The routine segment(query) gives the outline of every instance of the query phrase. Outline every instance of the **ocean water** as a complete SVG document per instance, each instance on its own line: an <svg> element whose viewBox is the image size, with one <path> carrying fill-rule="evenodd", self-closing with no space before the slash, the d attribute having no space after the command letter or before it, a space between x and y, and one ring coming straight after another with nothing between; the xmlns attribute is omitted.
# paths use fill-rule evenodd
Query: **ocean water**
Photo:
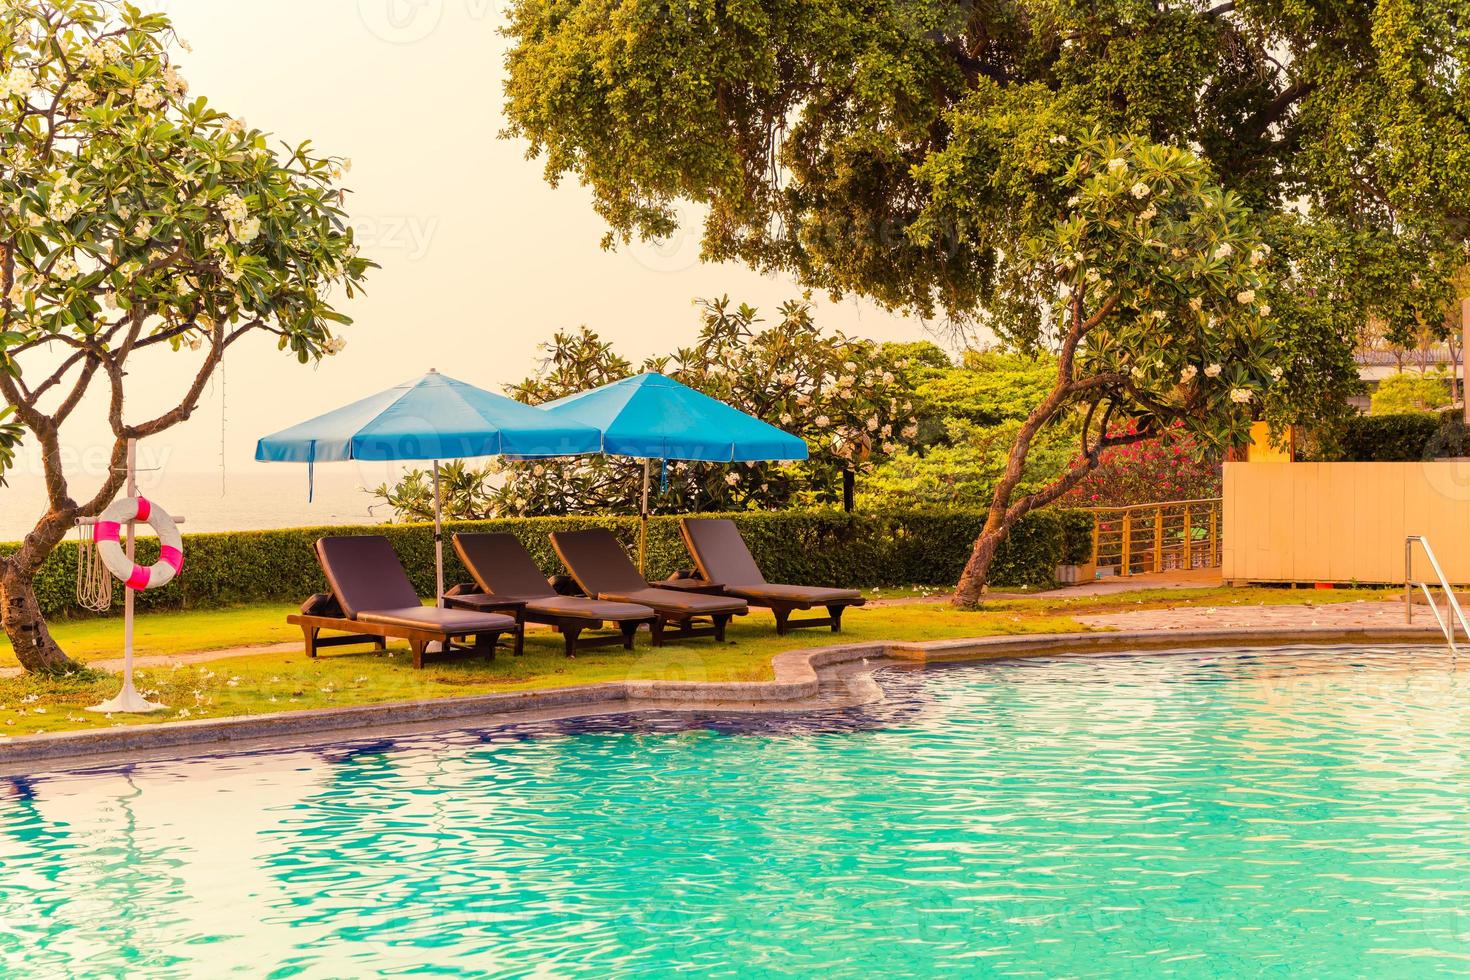
<svg viewBox="0 0 1470 980"><path fill-rule="evenodd" d="M540 724L9 780L0 785L0 961L10 975L339 977L389 975L606 977L635 975L816 976L1418 977L1470 972L1470 690L1463 666L1440 651L1333 650L1030 660L880 674L888 699L863 709L763 719L661 715Z"/></svg>
<svg viewBox="0 0 1470 980"><path fill-rule="evenodd" d="M314 491L310 496L306 466L263 464L227 474L183 471L173 468L139 474L139 490L171 513L185 517L184 532L251 530L336 524L349 525L380 523L392 517L391 512L367 491L397 477L386 464L346 464L321 465L315 470ZM45 508L45 488L39 477L25 471L12 476L5 487L0 487L0 541L15 541L28 532ZM77 481L72 495L80 499L97 481L81 477Z"/></svg>

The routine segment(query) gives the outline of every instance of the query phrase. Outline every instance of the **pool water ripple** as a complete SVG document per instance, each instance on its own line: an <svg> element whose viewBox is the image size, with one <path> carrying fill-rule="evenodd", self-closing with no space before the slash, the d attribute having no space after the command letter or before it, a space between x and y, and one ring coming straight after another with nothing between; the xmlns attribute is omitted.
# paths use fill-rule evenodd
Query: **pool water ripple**
<svg viewBox="0 0 1470 980"><path fill-rule="evenodd" d="M716 975L1416 976L1470 972L1470 683L1460 665L1439 651L1329 650L1042 659L882 673L887 700L869 707L790 717L676 716L589 719L11 780L0 802L0 963L30 977L90 975L327 977L368 975L593 976L687 972Z"/></svg>

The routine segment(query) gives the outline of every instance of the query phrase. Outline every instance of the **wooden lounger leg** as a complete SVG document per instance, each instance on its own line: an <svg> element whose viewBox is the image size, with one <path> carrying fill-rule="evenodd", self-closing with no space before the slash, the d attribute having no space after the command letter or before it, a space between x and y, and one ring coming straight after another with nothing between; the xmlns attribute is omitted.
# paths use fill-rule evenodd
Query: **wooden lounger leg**
<svg viewBox="0 0 1470 980"><path fill-rule="evenodd" d="M778 636L784 636L788 633L789 629L788 623L791 612L790 608L778 607L771 607L775 618L776 630Z"/></svg>
<svg viewBox="0 0 1470 980"><path fill-rule="evenodd" d="M577 642L583 627L570 625L564 625L560 628L564 638L565 656L572 659L576 656Z"/></svg>
<svg viewBox="0 0 1470 980"><path fill-rule="evenodd" d="M840 604L827 606L831 622L831 632L836 633L841 632L842 626L842 617L847 607Z"/></svg>
<svg viewBox="0 0 1470 980"><path fill-rule="evenodd" d="M415 669L422 669L425 650L429 641L422 639L411 639L410 644L413 656L414 664Z"/></svg>
<svg viewBox="0 0 1470 980"><path fill-rule="evenodd" d="M634 650L634 641L640 624L637 620L620 622L619 625L623 638L623 645L625 650Z"/></svg>
<svg viewBox="0 0 1470 980"><path fill-rule="evenodd" d="M525 610L523 606L516 610L516 628L513 655L518 657L524 655L525 624Z"/></svg>
<svg viewBox="0 0 1470 980"><path fill-rule="evenodd" d="M721 643L725 642L725 636L726 628L731 619L731 614L717 614L712 617L714 625L714 633L716 642Z"/></svg>
<svg viewBox="0 0 1470 980"><path fill-rule="evenodd" d="M305 651L308 657L313 658L317 658L317 638L320 632L319 628L313 627L303 626L302 629L304 635L305 645Z"/></svg>
<svg viewBox="0 0 1470 980"><path fill-rule="evenodd" d="M477 633L474 637L474 652L479 653L484 653L488 659L494 660L495 654L495 649L501 634L499 631L489 633Z"/></svg>
<svg viewBox="0 0 1470 980"><path fill-rule="evenodd" d="M666 622L665 618L663 614L659 614L650 625L652 644L655 647L662 647L664 640L663 633Z"/></svg>

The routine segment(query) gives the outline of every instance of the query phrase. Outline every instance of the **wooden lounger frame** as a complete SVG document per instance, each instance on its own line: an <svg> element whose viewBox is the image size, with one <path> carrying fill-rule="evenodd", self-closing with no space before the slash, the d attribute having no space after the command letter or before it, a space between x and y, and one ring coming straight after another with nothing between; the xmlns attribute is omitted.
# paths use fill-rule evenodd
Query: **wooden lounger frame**
<svg viewBox="0 0 1470 980"><path fill-rule="evenodd" d="M550 626L563 636L566 657L575 657L578 650L621 644L625 650L633 650L637 630L649 619L618 621L619 634L581 638L583 631L601 629L606 621L584 617L566 616L528 610L524 601L515 603L520 607L517 618L522 627L515 653L519 656L523 651L524 623L529 622ZM454 586L445 593L446 606L480 611L490 608L485 602L494 598L481 591L476 584L462 583Z"/></svg>
<svg viewBox="0 0 1470 980"><path fill-rule="evenodd" d="M327 610L335 607L335 602L328 595L316 595L303 604L302 613L287 616L287 623L298 626L303 630L306 654L315 659L321 648L329 647L370 644L379 650L385 649L387 638L406 639L412 651L415 669L422 669L426 650L430 643L440 643L444 653L482 653L491 658L501 635L512 630L489 631L473 633L449 633L441 630L416 628L391 624L367 622L329 614ZM515 631L517 652L521 646L523 629L517 627ZM337 631L348 635L324 637L319 636L323 630ZM475 642L468 644L454 641L472 636Z"/></svg>

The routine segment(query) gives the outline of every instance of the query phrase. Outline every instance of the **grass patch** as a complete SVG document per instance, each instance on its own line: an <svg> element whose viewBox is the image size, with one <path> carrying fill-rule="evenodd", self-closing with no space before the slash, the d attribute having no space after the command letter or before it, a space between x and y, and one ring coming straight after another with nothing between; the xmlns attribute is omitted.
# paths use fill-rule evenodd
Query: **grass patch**
<svg viewBox="0 0 1470 980"><path fill-rule="evenodd" d="M783 638L775 636L769 611L757 610L731 624L728 642L719 646L709 639L671 643L656 651L642 634L633 652L613 647L591 649L568 661L560 637L539 628L528 632L524 657L516 658L502 649L493 660L469 657L430 662L416 671L405 645L391 645L385 654L367 649L329 652L313 661L298 650L249 654L187 665L138 668L137 684L152 699L169 705L171 710L147 716L99 716L82 710L116 693L118 678L80 679L0 678L0 737L125 725L514 691L622 680L758 681L772 679L771 658L786 650L891 639L928 640L1020 633L1081 631L1082 626L1068 617L995 611L967 612L944 606L918 605L849 610L843 634L803 629ZM249 632L258 625L274 630L287 613L283 607L269 606L210 613L161 613L138 617L138 655L230 648L252 640L300 639L294 627L281 633ZM122 624L115 621L62 622L54 629L59 642L77 659L89 661L117 657Z"/></svg>

